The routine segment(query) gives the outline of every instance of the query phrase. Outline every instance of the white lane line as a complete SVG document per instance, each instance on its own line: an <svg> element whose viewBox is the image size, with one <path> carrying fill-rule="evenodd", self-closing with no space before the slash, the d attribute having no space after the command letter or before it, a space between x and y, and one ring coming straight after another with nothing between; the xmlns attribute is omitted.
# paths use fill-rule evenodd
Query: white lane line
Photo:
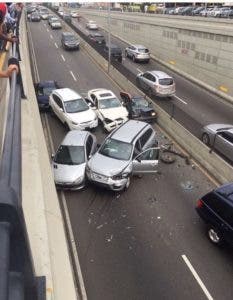
<svg viewBox="0 0 233 300"><path fill-rule="evenodd" d="M186 102L182 99L179 97L175 95L176 96L172 96L184 104L187 105L187 102Z"/></svg>
<svg viewBox="0 0 233 300"><path fill-rule="evenodd" d="M61 53L61 56L63 60L64 62L65 60L65 59L63 55Z"/></svg>
<svg viewBox="0 0 233 300"><path fill-rule="evenodd" d="M64 210L65 218L67 226L69 239L71 246L77 272L78 276L78 281L80 286L82 297L83 300L87 300L87 296L83 278L79 259L77 249L75 242L74 236L71 223L66 199L63 191L62 190L60 194ZM49 154L54 154L55 152L52 136L47 114L45 114L45 121L47 134L49 145L48 145L50 149L51 153Z"/></svg>
<svg viewBox="0 0 233 300"><path fill-rule="evenodd" d="M46 27L46 26L45 22L43 25Z"/></svg>
<svg viewBox="0 0 233 300"><path fill-rule="evenodd" d="M54 44L57 49L58 47L58 46L56 42Z"/></svg>
<svg viewBox="0 0 233 300"><path fill-rule="evenodd" d="M78 81L77 80L72 71L70 71L71 76L73 77L74 81Z"/></svg>
<svg viewBox="0 0 233 300"><path fill-rule="evenodd" d="M53 39L53 37L50 33L50 38Z"/></svg>
<svg viewBox="0 0 233 300"><path fill-rule="evenodd" d="M47 32L49 32L49 29L47 27Z"/></svg>
<svg viewBox="0 0 233 300"><path fill-rule="evenodd" d="M137 67L137 72L138 70L141 74L143 72L138 68Z"/></svg>
<svg viewBox="0 0 233 300"><path fill-rule="evenodd" d="M208 300L213 300L213 298L208 291L204 284L195 270L186 256L187 255L182 255L182 257L184 261L193 275L196 280L200 286L206 296Z"/></svg>

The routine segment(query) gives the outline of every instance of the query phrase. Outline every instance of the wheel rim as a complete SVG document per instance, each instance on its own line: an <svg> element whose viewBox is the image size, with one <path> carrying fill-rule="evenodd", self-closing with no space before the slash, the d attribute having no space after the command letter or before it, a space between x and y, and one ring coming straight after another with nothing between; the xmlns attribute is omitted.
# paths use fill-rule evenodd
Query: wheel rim
<svg viewBox="0 0 233 300"><path fill-rule="evenodd" d="M128 54L126 50L125 52L125 56L128 57Z"/></svg>
<svg viewBox="0 0 233 300"><path fill-rule="evenodd" d="M220 237L217 232L213 229L209 229L208 233L209 235L210 240L214 243L216 243L216 244L220 242Z"/></svg>
<svg viewBox="0 0 233 300"><path fill-rule="evenodd" d="M209 143L209 136L207 134L203 134L202 140L204 144L208 145Z"/></svg>
<svg viewBox="0 0 233 300"><path fill-rule="evenodd" d="M125 189L128 189L130 184L130 177L128 177L127 180L125 187Z"/></svg>
<svg viewBox="0 0 233 300"><path fill-rule="evenodd" d="M133 60L135 63L135 56L133 56Z"/></svg>

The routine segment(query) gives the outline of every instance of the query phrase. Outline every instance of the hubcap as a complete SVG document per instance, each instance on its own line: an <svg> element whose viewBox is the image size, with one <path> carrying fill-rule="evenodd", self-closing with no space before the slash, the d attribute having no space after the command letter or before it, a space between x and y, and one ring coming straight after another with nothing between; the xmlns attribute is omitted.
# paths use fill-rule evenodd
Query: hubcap
<svg viewBox="0 0 233 300"><path fill-rule="evenodd" d="M219 243L220 239L219 235L218 234L214 229L210 229L208 233L209 233L209 236L212 242L217 243Z"/></svg>

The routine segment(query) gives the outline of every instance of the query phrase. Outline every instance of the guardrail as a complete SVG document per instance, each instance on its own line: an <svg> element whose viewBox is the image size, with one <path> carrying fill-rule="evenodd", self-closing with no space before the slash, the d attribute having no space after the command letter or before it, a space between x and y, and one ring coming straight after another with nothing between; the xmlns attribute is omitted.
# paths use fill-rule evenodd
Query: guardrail
<svg viewBox="0 0 233 300"><path fill-rule="evenodd" d="M5 128L0 166L0 300L6 300L10 299L19 300L32 300L30 299L40 300L45 299L45 277L35 277L34 270L28 239L22 207L21 182L21 124L21 99L25 97L22 84L20 70L18 74L14 71L10 80L10 90ZM18 44L14 43L11 50L12 55L7 64L15 64L19 65L20 55ZM18 30L19 22L14 34L19 37Z"/></svg>

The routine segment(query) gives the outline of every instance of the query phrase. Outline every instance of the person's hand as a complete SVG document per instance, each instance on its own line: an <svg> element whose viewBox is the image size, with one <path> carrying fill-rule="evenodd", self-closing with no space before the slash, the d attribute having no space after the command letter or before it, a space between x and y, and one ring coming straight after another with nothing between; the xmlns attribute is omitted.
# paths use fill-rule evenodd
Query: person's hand
<svg viewBox="0 0 233 300"><path fill-rule="evenodd" d="M12 75L13 71L16 71L18 74L19 69L17 65L11 64L13 65L9 65L7 70L6 73L7 77L10 77Z"/></svg>
<svg viewBox="0 0 233 300"><path fill-rule="evenodd" d="M19 41L17 37L13 36L14 37L10 37L9 41L13 43L18 43L18 41Z"/></svg>

